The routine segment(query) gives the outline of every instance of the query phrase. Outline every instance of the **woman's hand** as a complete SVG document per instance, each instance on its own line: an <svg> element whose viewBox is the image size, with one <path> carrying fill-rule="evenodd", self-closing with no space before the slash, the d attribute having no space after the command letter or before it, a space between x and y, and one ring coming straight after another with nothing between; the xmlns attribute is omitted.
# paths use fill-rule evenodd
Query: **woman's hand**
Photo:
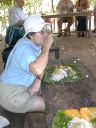
<svg viewBox="0 0 96 128"><path fill-rule="evenodd" d="M49 50L53 43L53 39L52 35L49 35L45 38L44 43L42 50Z"/></svg>
<svg viewBox="0 0 96 128"><path fill-rule="evenodd" d="M31 96L36 95L37 95L40 89L41 88L31 87L29 91Z"/></svg>
<svg viewBox="0 0 96 128"><path fill-rule="evenodd" d="M40 90L41 81L42 80L36 79L32 85L29 90L31 96L38 94L38 93Z"/></svg>

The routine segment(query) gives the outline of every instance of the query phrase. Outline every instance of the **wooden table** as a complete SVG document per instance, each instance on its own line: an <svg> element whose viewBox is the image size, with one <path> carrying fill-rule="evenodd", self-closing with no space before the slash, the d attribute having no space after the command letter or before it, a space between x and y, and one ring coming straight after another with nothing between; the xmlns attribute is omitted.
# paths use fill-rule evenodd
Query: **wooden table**
<svg viewBox="0 0 96 128"><path fill-rule="evenodd" d="M86 11L82 12L78 12L66 13L50 13L45 15L41 15L43 19L44 17L45 19L48 18L55 18L68 17L72 17L75 16L73 17L82 16L87 16L88 21L89 19L88 29L89 27L88 36L89 38L91 34L91 19L92 11Z"/></svg>

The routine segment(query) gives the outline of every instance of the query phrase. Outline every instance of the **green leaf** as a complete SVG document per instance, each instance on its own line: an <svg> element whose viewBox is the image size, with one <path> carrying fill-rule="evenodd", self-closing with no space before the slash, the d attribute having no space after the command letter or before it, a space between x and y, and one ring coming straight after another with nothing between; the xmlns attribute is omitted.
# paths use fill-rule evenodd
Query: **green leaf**
<svg viewBox="0 0 96 128"><path fill-rule="evenodd" d="M58 110L52 122L52 128L68 128L68 122L72 120L72 118L67 116L67 115L64 114L63 110Z"/></svg>
<svg viewBox="0 0 96 128"><path fill-rule="evenodd" d="M89 122L93 123L92 124L94 128L96 128L96 118L95 118Z"/></svg>
<svg viewBox="0 0 96 128"><path fill-rule="evenodd" d="M79 81L79 80L83 80L85 78L83 74L80 72L76 66L77 65L70 64L68 65L62 65L67 67L68 67L68 66L72 68L72 72L71 70L72 73L70 74L66 77L65 77L59 81L55 81L51 79L50 78L52 74L56 68L56 66L47 66L46 70L45 70L43 78L43 82L50 84L61 84L61 85L65 83ZM75 74L73 73L76 72Z"/></svg>

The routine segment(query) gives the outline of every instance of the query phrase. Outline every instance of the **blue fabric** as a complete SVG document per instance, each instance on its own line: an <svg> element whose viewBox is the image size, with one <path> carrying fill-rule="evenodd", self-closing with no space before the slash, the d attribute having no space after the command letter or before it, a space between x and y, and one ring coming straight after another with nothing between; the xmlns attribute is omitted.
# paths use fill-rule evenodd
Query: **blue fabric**
<svg viewBox="0 0 96 128"><path fill-rule="evenodd" d="M17 43L13 49L12 50L8 58L4 72L1 74L0 79L2 81L5 83L19 85L23 85L27 87L31 86L33 82L36 77L34 74L29 71L29 65L30 63L35 61L38 56L40 55L41 51L41 46L38 46L31 42L29 39L25 38L21 38Z"/></svg>

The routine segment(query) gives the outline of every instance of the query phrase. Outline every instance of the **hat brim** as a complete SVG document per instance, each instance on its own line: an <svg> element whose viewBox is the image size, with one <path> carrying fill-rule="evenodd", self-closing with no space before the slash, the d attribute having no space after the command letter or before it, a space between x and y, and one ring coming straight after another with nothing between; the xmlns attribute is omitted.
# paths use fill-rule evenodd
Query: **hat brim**
<svg viewBox="0 0 96 128"><path fill-rule="evenodd" d="M37 32L41 31L44 26L47 25L51 25L51 23L49 23L45 22L46 23L39 24L37 29L37 27L31 28L26 32L25 33L23 37L23 38L27 36L26 35L30 32Z"/></svg>

